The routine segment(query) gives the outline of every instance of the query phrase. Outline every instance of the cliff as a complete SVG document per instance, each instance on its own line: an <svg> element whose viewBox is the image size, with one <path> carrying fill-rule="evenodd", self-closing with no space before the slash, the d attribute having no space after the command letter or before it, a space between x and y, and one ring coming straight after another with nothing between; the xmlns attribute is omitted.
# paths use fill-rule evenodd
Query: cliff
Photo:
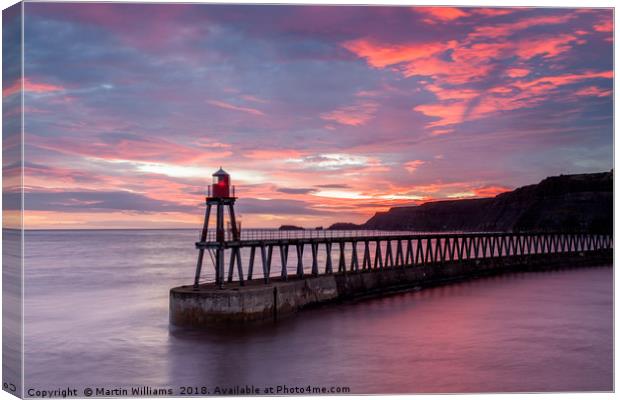
<svg viewBox="0 0 620 400"><path fill-rule="evenodd" d="M554 231L581 231L607 233L613 232L613 172L558 176L546 178L537 184L522 187L510 192L503 193L493 198L485 198L430 202L417 206L393 208L386 212L379 212L360 227L367 229L433 231L536 231L541 230Z"/></svg>

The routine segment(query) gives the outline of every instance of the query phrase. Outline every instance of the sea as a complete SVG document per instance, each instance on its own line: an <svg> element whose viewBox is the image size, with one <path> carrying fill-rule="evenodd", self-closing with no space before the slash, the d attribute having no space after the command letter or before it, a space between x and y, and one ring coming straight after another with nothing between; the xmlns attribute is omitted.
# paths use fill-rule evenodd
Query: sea
<svg viewBox="0 0 620 400"><path fill-rule="evenodd" d="M364 394L613 391L613 270L611 266L508 274L310 309L273 323L236 328L195 330L175 328L168 323L169 289L193 282L197 252L195 245L197 230L60 230L25 232L24 370L26 395L34 395L36 391L74 389L80 397L91 395L133 396L206 395L233 393L274 394ZM207 262L203 279L213 279L213 272Z"/></svg>

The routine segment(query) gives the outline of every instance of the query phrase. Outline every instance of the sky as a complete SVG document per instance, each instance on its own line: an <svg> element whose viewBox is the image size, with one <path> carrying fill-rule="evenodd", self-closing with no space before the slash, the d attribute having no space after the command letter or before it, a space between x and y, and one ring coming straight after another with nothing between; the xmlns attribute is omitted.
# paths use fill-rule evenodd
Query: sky
<svg viewBox="0 0 620 400"><path fill-rule="evenodd" d="M160 4L25 3L24 150L25 228L199 228L203 217L205 191L213 173L222 165L236 186L237 204L243 227L275 227L288 223L312 228L338 222L363 222L376 213L395 206L416 205L431 200L487 197L555 175L604 171L613 168L612 140L613 34L612 9L526 8L481 8ZM20 96L20 79L3 85L4 102Z"/></svg>

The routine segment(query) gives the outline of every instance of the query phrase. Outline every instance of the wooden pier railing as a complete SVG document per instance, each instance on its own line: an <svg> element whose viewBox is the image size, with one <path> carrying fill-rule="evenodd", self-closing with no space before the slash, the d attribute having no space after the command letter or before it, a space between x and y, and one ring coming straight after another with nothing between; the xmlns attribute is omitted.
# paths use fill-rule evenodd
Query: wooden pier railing
<svg viewBox="0 0 620 400"><path fill-rule="evenodd" d="M215 273L215 281L220 285L224 284L226 267L227 267L226 282L238 281L242 285L248 280L257 279L256 269L260 267L259 278L268 284L273 276L278 276L284 280L312 275L356 272L389 268L400 268L477 259L548 254L579 253L613 248L613 240L610 235L571 233L423 233L425 234L397 231L303 231L247 231L241 234L240 240L219 242L213 241L207 234L207 241L195 243L201 254L196 270L195 287L199 285L202 266L202 252L209 251Z"/></svg>

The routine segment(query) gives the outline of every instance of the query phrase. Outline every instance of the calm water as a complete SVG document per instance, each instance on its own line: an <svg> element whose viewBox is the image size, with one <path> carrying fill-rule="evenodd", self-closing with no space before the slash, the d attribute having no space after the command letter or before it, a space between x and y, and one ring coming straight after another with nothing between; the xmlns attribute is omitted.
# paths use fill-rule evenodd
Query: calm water
<svg viewBox="0 0 620 400"><path fill-rule="evenodd" d="M241 330L201 332L170 329L168 322L168 288L192 282L196 253L193 247L197 232L193 231L81 231L27 232L26 237L25 371L27 388L52 389L68 385L79 388L94 386L111 388L146 385L176 389L181 385L207 386L226 385L350 386L352 393L392 393L518 391L612 391L612 268L606 267L538 273L513 274L341 305L332 305L302 312L277 324Z"/></svg>

